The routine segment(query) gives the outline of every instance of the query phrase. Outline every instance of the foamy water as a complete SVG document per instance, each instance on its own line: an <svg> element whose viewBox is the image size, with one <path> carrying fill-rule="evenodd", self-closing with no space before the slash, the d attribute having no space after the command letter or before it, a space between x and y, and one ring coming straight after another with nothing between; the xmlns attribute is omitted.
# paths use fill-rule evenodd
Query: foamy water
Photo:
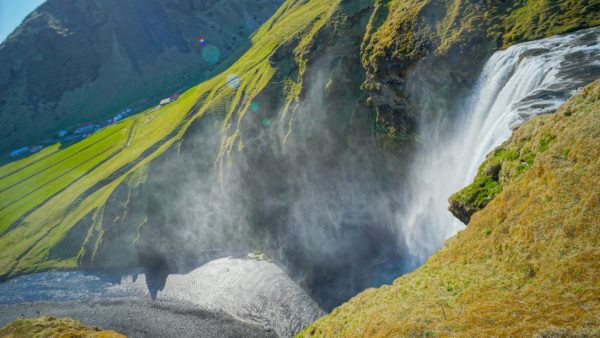
<svg viewBox="0 0 600 338"><path fill-rule="evenodd" d="M413 164L406 195L407 207L397 214L397 223L405 236L410 253L422 261L440 247L445 240L465 226L456 220L447 209L449 196L472 182L480 165L488 153L510 137L512 128L517 127L533 116L553 112L564 102L581 88L600 76L600 27L565 35L515 45L505 50L497 52L487 61L472 93L460 112L456 113L457 119L449 125L442 125L448 120L440 119L422 123L419 137L422 143Z"/></svg>

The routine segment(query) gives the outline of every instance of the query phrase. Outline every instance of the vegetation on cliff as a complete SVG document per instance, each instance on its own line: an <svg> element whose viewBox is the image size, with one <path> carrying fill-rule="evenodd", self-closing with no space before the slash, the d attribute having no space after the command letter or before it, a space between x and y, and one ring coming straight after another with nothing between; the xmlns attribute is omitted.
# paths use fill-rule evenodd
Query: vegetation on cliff
<svg viewBox="0 0 600 338"><path fill-rule="evenodd" d="M320 336L371 337L408 336L537 336L599 336L600 288L598 277L600 270L600 194L597 188L600 176L600 79L584 89L560 108L556 114L535 117L517 130L511 139L490 155L482 169L499 164L502 189L482 210L474 214L467 228L446 242L445 247L431 257L422 267L396 280L393 285L367 290L305 329L299 336L304 337Z"/></svg>
<svg viewBox="0 0 600 338"><path fill-rule="evenodd" d="M440 100L429 95L433 90L446 101L445 105L453 104L453 98L461 97L474 81L484 62L497 49L506 48L516 43L547 37L583 28L600 25L600 3L593 1L581 0L567 1L523 0L499 1L431 0L376 0L371 24L363 40L361 57L367 76L364 86L370 93L372 106L376 110L378 129L386 133L391 130L407 139L414 137L416 123L431 107L423 107L421 100ZM424 76L429 78L428 87L418 78ZM416 67L418 63L425 64L426 73Z"/></svg>
<svg viewBox="0 0 600 338"><path fill-rule="evenodd" d="M449 92L464 87L464 80L475 75L478 66L491 51L506 44L497 41L505 31L524 39L544 36L576 28L597 24L597 5L578 0L568 6L550 7L533 0L497 6L496 2L389 0L307 1L289 0L284 2L276 13L250 37L248 50L230 68L184 93L175 103L140 113L105 129L76 144L66 147L57 144L27 158L0 167L0 279L37 271L86 267L128 267L139 263L135 245L145 242L138 233L149 225L162 223L161 235L174 231L152 213L167 203L165 191L178 186L180 171L171 170L168 184L150 174L155 163L185 156L185 139L191 139L193 129L204 123L219 131L216 166L221 168L231 163L231 155L248 149L254 130L247 125L249 121L271 126L290 134L308 86L305 82L309 68L319 60L319 53L336 44L337 59L357 58L367 72L365 87L373 98L364 98L364 91L352 89L365 79L364 69L345 68L349 63L340 62L323 90L328 96L327 110L340 115L324 114L342 126L335 132L358 135L356 126L348 126L349 116L367 117L388 145L394 145L416 129L414 120L418 111L406 86L406 75L418 60L442 60L430 72ZM539 30L531 31L512 23L521 22L525 8L528 12L545 13ZM153 182L160 193L152 190L148 195L163 197L148 201L138 198L138 187L146 181ZM375 108L376 114L371 115L361 107L363 100ZM485 181L492 191L500 191L500 183ZM475 200L479 205L492 194L478 194ZM275 120L275 115L283 105L284 113ZM144 207L134 212L132 205L136 203ZM153 246L154 242L149 238L144 245ZM175 243L179 252L184 243ZM287 191L281 189L275 192L285 195ZM578 11L584 13L571 20ZM357 54L347 56L348 50Z"/></svg>
<svg viewBox="0 0 600 338"><path fill-rule="evenodd" d="M166 106L153 108L124 120L66 148L55 145L27 158L0 167L0 193L2 197L0 207L0 278L42 270L75 268L84 261L93 261L112 223L118 224L124 215L114 215L104 218L104 206L119 186L135 186L143 178L144 166L166 151L177 152L183 136L191 124L206 113L222 116L220 123L223 136L220 146L220 159L225 161L228 153L242 146L238 127L256 96L267 86L276 74L275 63L287 72L279 72L278 85L282 102L287 95L289 101L301 94L300 85L305 53L312 46L313 38L338 5L337 1L298 1L288 0L251 38L251 45L246 53L227 70L211 79L187 91L175 102ZM127 246L119 248L131 253L134 249L135 232L144 220L139 223L127 223L134 234ZM294 59L284 67L274 60L291 51ZM136 255L130 254L121 263L131 267ZM231 85L231 76L239 81L239 85ZM123 203L125 207L130 200L128 196Z"/></svg>
<svg viewBox="0 0 600 338"><path fill-rule="evenodd" d="M77 321L67 318L57 318L49 316L45 316L38 318L19 319L0 329L0 338L27 338L31 337L35 338L52 337L63 337L82 338L86 337L101 338L122 338L126 337L113 331L105 331L95 327L89 327Z"/></svg>
<svg viewBox="0 0 600 338"><path fill-rule="evenodd" d="M497 194L501 192L503 187L527 170L533 163L536 157L545 152L556 138L552 130L547 130L543 133L537 134L533 137L529 136L528 129L532 127L532 123L519 129L514 135L515 142L504 144L493 151L480 166L477 174L472 183L449 198L450 211L464 223L468 224L471 217L474 213L484 208ZM528 135L521 139L517 139L521 135ZM569 155L567 149L565 155Z"/></svg>

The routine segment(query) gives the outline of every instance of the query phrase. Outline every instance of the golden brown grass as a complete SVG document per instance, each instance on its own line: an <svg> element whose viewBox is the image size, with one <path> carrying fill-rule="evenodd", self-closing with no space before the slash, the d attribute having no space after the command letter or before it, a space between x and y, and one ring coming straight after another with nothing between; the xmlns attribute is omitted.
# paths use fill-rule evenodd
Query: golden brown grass
<svg viewBox="0 0 600 338"><path fill-rule="evenodd" d="M68 318L57 318L49 316L32 319L20 319L13 322L5 327L0 329L0 338L41 337L79 338L80 337L109 338L123 338L126 337L113 331L104 331L96 327L92 327L86 326L79 322Z"/></svg>
<svg viewBox="0 0 600 338"><path fill-rule="evenodd" d="M451 239L419 269L396 280L393 285L365 291L304 330L299 336L342 337L464 336L469 337L496 336L600 336L600 158L600 79L569 101L554 115L535 118L517 130L507 144L534 143L550 133L556 137L525 172L505 184L504 189L482 210L474 214L467 228Z"/></svg>

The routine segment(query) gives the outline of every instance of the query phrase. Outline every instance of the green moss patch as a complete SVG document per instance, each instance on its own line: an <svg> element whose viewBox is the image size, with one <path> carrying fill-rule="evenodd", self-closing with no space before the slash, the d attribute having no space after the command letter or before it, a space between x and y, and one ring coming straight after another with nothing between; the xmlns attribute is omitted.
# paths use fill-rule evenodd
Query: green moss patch
<svg viewBox="0 0 600 338"><path fill-rule="evenodd" d="M548 150L557 137L549 131L539 134L534 138L518 138L517 142L510 140L493 151L480 166L477 174L472 183L449 198L449 210L464 223L468 224L471 217L474 213L482 209L496 196L501 192L506 184L518 178L534 164L536 157Z"/></svg>
<svg viewBox="0 0 600 338"><path fill-rule="evenodd" d="M97 327L90 327L69 318L58 318L50 316L45 316L37 318L29 318L16 320L3 328L0 328L0 337L13 338L25 338L60 337L83 338L87 337L102 338L124 338L125 336L113 331L106 331L102 330Z"/></svg>

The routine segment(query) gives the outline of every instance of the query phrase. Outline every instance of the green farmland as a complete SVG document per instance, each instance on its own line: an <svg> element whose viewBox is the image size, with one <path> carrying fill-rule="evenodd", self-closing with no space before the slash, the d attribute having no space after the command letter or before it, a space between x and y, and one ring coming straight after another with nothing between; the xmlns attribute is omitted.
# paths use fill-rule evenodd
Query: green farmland
<svg viewBox="0 0 600 338"><path fill-rule="evenodd" d="M54 145L35 155L9 164L0 169L0 274L6 274L7 270L29 270L44 261L48 251L77 221L90 211L102 205L115 187L131 172L156 156L181 136L182 126L187 121L186 116L198 98L195 89L187 92L176 102L168 106L151 109L97 132L81 141L63 149L58 145ZM49 262L49 267L73 267L76 262L76 256L61 261ZM99 181L107 183L98 185ZM150 155L144 152L151 150Z"/></svg>
<svg viewBox="0 0 600 338"><path fill-rule="evenodd" d="M219 113L223 120L220 160L242 142L237 127L249 109L253 99L271 82L278 72L271 60L280 46L291 44L296 46L293 51L299 67L297 72L285 72L286 78L276 79L280 83L285 82L286 96L289 101L299 96L301 75L305 66L304 54L314 39L316 33L337 7L338 1L313 1L286 1L274 16L263 25L252 37L246 53L224 72L182 94L177 101L163 107L152 108L99 131L79 142L63 148L58 144L45 148L37 154L0 166L0 279L37 271L76 268L78 259L84 252L83 245L77 254L65 256L50 255L50 253L79 221L90 215L95 216L118 186L182 138L190 124L205 113ZM94 232L102 234L101 226L95 223L81 242L90 241ZM227 81L232 75L240 79L239 86L232 86Z"/></svg>

